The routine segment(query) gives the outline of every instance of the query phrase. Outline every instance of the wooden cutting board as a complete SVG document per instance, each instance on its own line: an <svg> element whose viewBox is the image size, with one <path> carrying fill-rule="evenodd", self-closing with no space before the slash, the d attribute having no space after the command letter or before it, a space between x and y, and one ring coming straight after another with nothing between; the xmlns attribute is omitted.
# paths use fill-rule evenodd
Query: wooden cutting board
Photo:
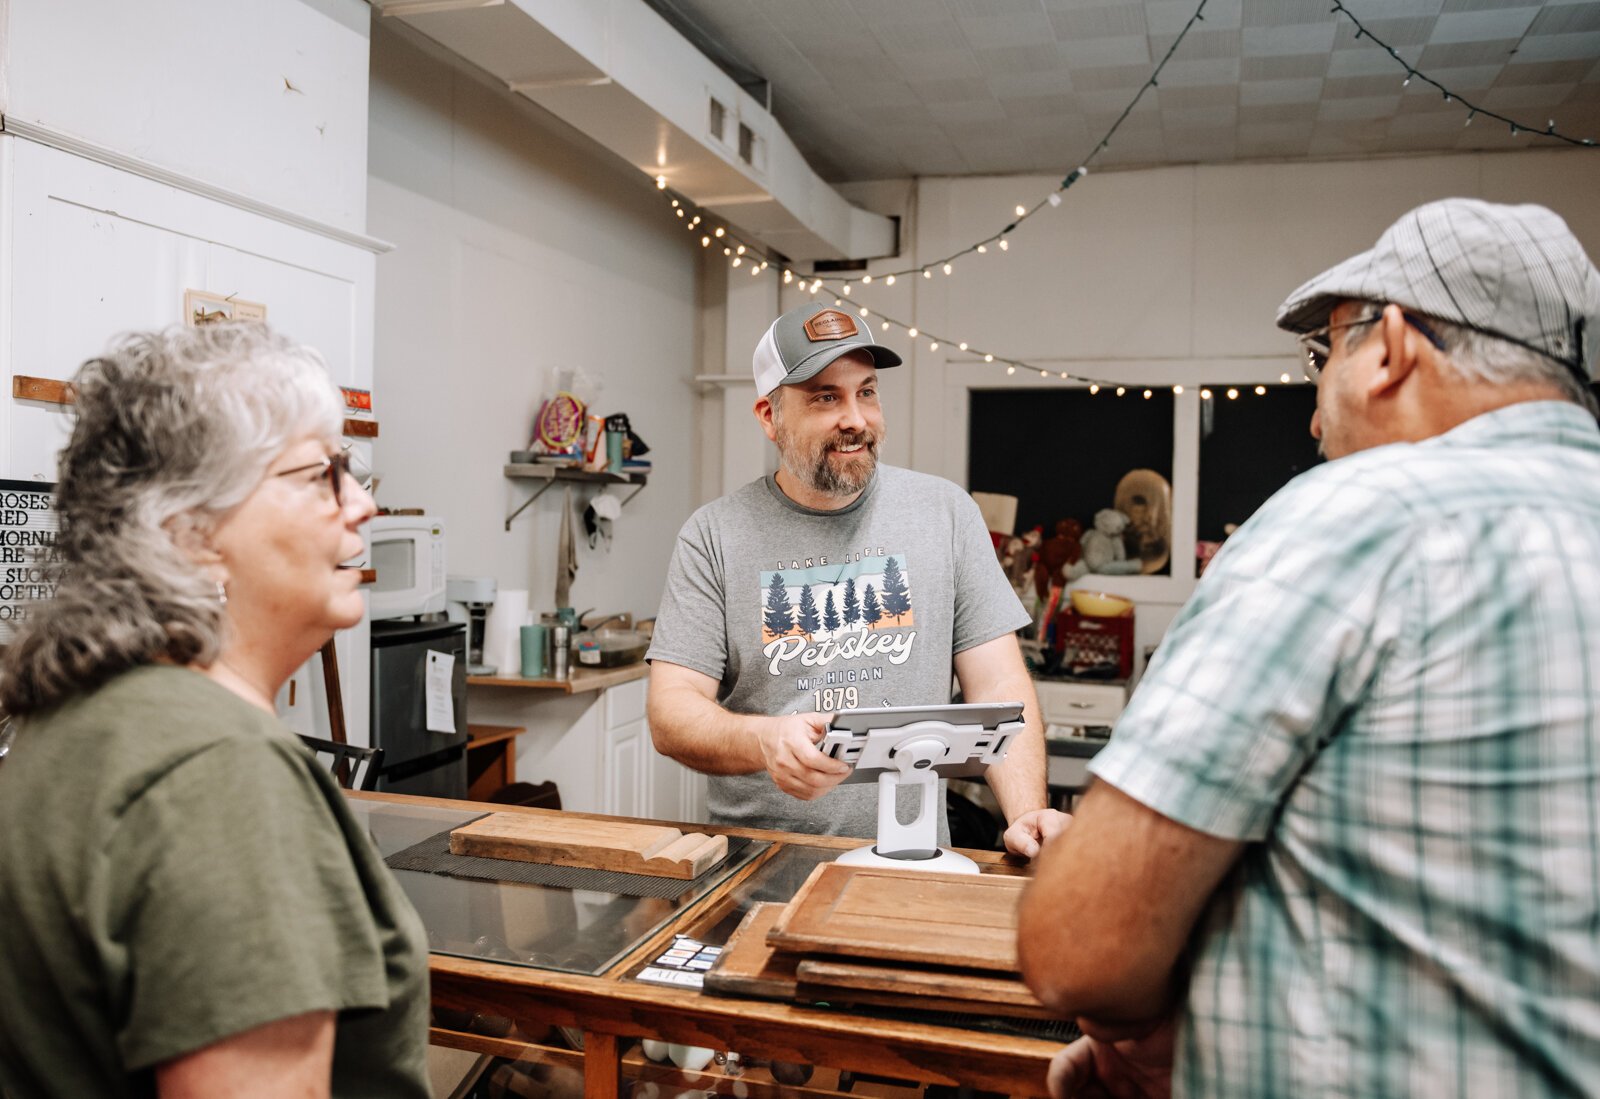
<svg viewBox="0 0 1600 1099"><path fill-rule="evenodd" d="M450 831L450 849L454 854L589 868L685 879L695 878L726 856L728 847L727 836L687 833L673 827L629 822L591 820L554 814L495 813Z"/></svg>
<svg viewBox="0 0 1600 1099"><path fill-rule="evenodd" d="M911 966L906 964L826 959L804 959L794 968L800 994L806 999L947 1011L1002 1017L1051 1018L1057 1017L1034 997L1020 979L955 970Z"/></svg>
<svg viewBox="0 0 1600 1099"><path fill-rule="evenodd" d="M1001 875L955 875L825 863L817 867L795 895L767 937L768 945L782 951L946 965L955 963L975 969L1013 973L1018 970L1015 940L1018 902L1028 879Z"/></svg>
<svg viewBox="0 0 1600 1099"><path fill-rule="evenodd" d="M753 906L730 937L721 954L704 976L704 989L713 993L793 1002L797 992L796 967L800 960L797 955L777 954L766 943L767 933L784 911L784 903L759 903Z"/></svg>

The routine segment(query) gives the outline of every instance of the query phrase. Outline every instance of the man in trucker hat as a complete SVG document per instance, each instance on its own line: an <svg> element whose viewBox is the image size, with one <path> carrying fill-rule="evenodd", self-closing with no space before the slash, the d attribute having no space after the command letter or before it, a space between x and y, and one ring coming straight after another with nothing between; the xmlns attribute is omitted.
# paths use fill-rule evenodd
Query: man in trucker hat
<svg viewBox="0 0 1600 1099"><path fill-rule="evenodd" d="M1019 950L1024 976L1047 1006L1082 1019L1088 1035L1057 1057L1051 1084L1057 1096L1115 1077L1189 1096L1565 1095L1593 1092L1600 1075L1600 811L1600 439L1588 386L1600 309L1600 275L1559 216L1543 208L1449 198L1406 213L1370 249L1305 283L1280 306L1277 322L1299 337L1319 404L1311 426L1330 459L1279 490L1224 546L1173 623L1092 772L1097 780L1041 864L1019 914Z"/></svg>
<svg viewBox="0 0 1600 1099"><path fill-rule="evenodd" d="M708 806L715 823L867 838L877 835L876 784L838 785L851 769L815 747L838 710L949 703L952 667L967 701L1022 701L1027 726L987 777L1009 824L1004 836L1008 849L1030 858L1067 818L1046 807L1044 745L1036 698L1014 632L1030 621L1000 568L979 510L968 494L947 480L879 463L885 429L877 372L901 365L900 355L873 340L855 315L838 309L809 304L782 314L763 335L753 355L756 419L779 453L777 470L696 511L679 533L650 649L649 721L657 749L708 776ZM941 844L949 844L942 785L938 804Z"/></svg>

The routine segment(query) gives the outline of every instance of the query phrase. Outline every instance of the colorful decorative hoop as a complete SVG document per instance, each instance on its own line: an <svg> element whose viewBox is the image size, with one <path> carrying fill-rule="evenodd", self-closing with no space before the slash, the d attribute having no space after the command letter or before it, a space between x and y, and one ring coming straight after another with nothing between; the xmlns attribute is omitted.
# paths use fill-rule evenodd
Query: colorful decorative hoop
<svg viewBox="0 0 1600 1099"><path fill-rule="evenodd" d="M536 420L538 441L555 453L569 452L580 439L584 422L584 404L569 392L561 391L543 404Z"/></svg>

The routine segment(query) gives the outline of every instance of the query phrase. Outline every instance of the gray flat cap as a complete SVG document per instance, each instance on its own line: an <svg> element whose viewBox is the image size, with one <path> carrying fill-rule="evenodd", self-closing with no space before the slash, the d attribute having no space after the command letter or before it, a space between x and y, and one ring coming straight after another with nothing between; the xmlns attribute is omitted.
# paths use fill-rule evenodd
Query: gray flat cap
<svg viewBox="0 0 1600 1099"><path fill-rule="evenodd" d="M757 345L753 357L753 372L758 394L765 396L781 386L808 381L843 354L857 350L868 352L879 369L897 366L903 362L898 354L886 347L872 342L867 327L852 314L837 308L809 303L784 314L774 321Z"/></svg>
<svg viewBox="0 0 1600 1099"><path fill-rule="evenodd" d="M1278 309L1277 325L1292 332L1306 332L1327 324L1330 313L1341 301L1355 299L1393 304L1511 341L1560 362L1588 381L1600 342L1600 274L1561 217L1539 205L1501 205L1474 199L1449 198L1415 208L1386 229L1372 249L1340 263L1292 292Z"/></svg>

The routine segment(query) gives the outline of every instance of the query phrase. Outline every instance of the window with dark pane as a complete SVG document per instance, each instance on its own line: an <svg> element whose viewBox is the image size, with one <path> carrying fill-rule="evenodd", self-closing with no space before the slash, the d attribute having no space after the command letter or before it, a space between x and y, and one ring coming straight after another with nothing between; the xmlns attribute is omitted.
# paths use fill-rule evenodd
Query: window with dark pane
<svg viewBox="0 0 1600 1099"><path fill-rule="evenodd" d="M1242 524L1274 493L1294 477L1322 461L1310 433L1310 420L1316 406L1316 388L1309 385L1236 386L1209 385L1213 398L1200 401L1200 436L1197 538L1203 542L1222 542L1229 524ZM1239 395L1229 400L1230 389Z"/></svg>
<svg viewBox="0 0 1600 1099"><path fill-rule="evenodd" d="M1088 531L1098 510L1113 507L1118 483L1133 469L1152 469L1170 484L1173 464L1174 398L1169 388L1154 388L1147 400L1143 387L1130 387L1122 398L1105 389L1095 395L1082 388L971 390L969 402L968 489L1018 497L1017 534L1039 526L1048 539L1061 519L1074 519Z"/></svg>

